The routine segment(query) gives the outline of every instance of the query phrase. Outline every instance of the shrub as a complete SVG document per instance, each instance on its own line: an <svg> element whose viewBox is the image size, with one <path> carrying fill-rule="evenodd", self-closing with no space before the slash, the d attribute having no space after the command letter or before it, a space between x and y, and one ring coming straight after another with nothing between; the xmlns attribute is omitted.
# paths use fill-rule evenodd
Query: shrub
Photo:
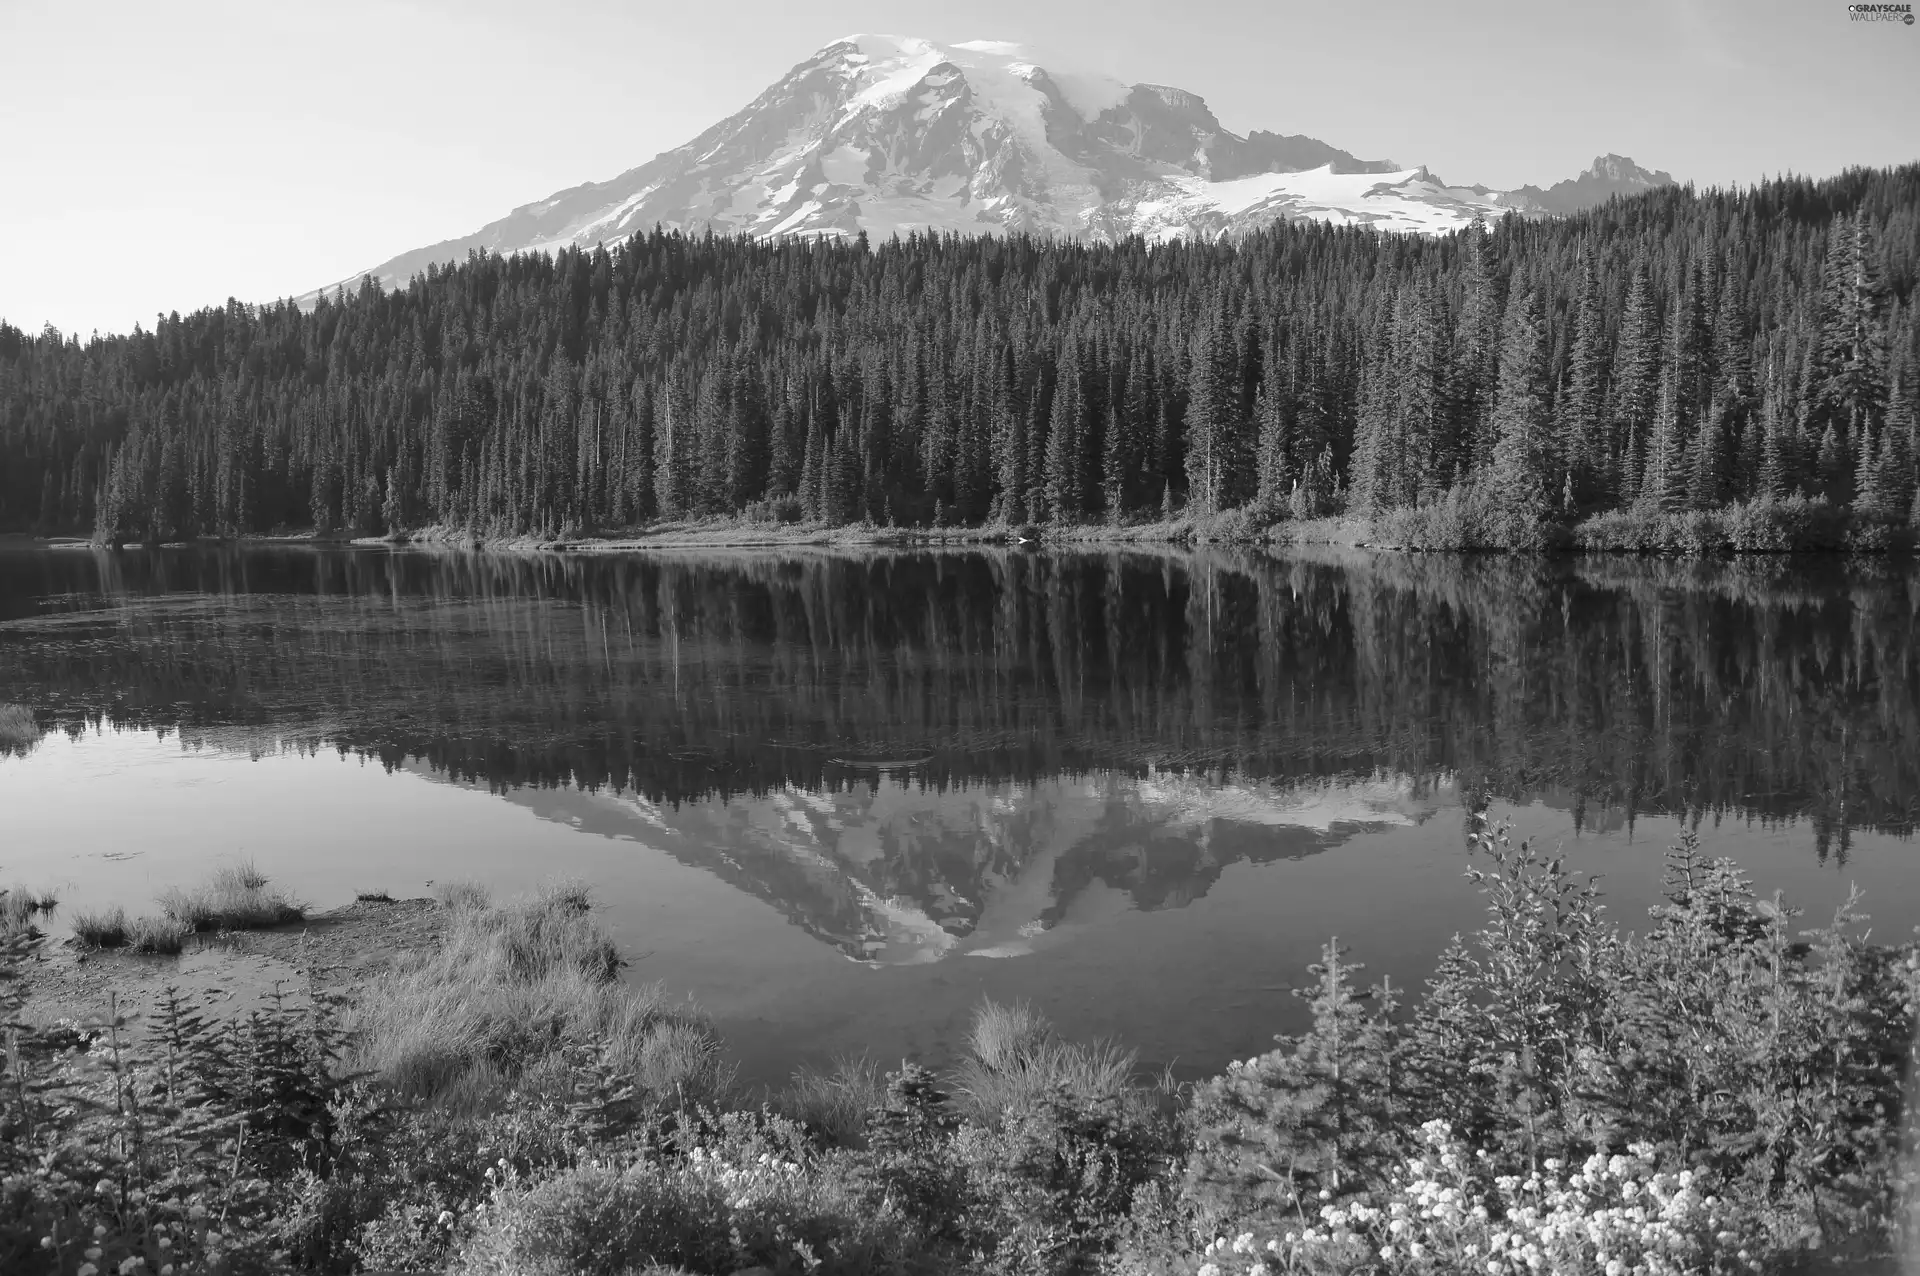
<svg viewBox="0 0 1920 1276"><path fill-rule="evenodd" d="M1008 1275L1091 1271L1108 1258L1127 1231L1139 1192L1170 1174L1176 1137L1174 1128L1140 1092L1080 1098L1059 1091L989 1128L966 1126L951 1142L951 1154L966 1172L965 1249L987 1255L986 1271Z"/></svg>
<svg viewBox="0 0 1920 1276"><path fill-rule="evenodd" d="M1217 1237L1202 1252L1216 1276L1244 1276L1273 1270L1423 1273L1471 1267L1490 1276L1631 1272L1662 1276L1740 1269L1756 1240L1709 1186L1709 1177L1689 1169L1658 1171L1648 1145L1610 1156L1596 1153L1569 1174L1556 1159L1527 1174L1489 1175L1489 1157L1454 1138L1446 1122L1434 1120L1422 1127L1420 1149L1394 1175L1375 1203L1359 1198L1335 1205L1304 1198L1289 1223Z"/></svg>
<svg viewBox="0 0 1920 1276"><path fill-rule="evenodd" d="M687 1133L699 1139L625 1166L582 1166L530 1184L510 1175L488 1203L485 1222L455 1261L451 1271L469 1276L614 1276L670 1265L700 1272L729 1272L759 1266L781 1271L819 1270L854 1275L909 1270L915 1258L896 1217L865 1200L812 1151L798 1128L771 1118L736 1115L703 1121Z"/></svg>
<svg viewBox="0 0 1920 1276"><path fill-rule="evenodd" d="M1626 938L1606 917L1593 884L1574 880L1561 861L1482 825L1475 830L1475 878L1488 900L1487 926L1447 950L1410 1024L1381 1015L1363 1036L1357 1011L1338 1035L1348 1058L1336 1072L1326 1050L1338 997L1322 996L1313 1031L1195 1091L1194 1149L1181 1213L1200 1236L1273 1236L1354 1200L1376 1210L1405 1186L1392 1164L1422 1157L1420 1125L1438 1120L1474 1151L1476 1191L1541 1170L1629 1152L1652 1174L1692 1173L1717 1186L1716 1218L1739 1234L1741 1247L1776 1267L1813 1248L1828 1259L1884 1253L1898 1228L1902 1097L1920 991L1920 957L1867 945L1851 904L1828 926L1797 939L1791 910L1757 899L1733 862L1703 860L1690 832L1672 854L1666 900L1645 936ZM1364 1236L1367 1215L1348 1212L1342 1230ZM1346 1100L1339 1087L1386 1069ZM1572 1190L1542 1178L1539 1192Z"/></svg>
<svg viewBox="0 0 1920 1276"><path fill-rule="evenodd" d="M0 1086L0 1270L25 1276L82 1271L135 1271L282 1272L290 1267L280 1246L277 1188L300 1162L324 1164L333 1133L329 1116L339 1044L324 997L298 1007L277 998L264 1010L237 1021L201 1017L172 993L157 1005L139 1045L130 1042L119 1003L110 1000L104 1021L81 1029L46 1029L17 1023ZM0 950L0 1015L17 1022L20 997L12 988L23 948Z"/></svg>
<svg viewBox="0 0 1920 1276"><path fill-rule="evenodd" d="M1653 506L1602 511L1572 529L1575 547L1598 552L1637 552L1721 556L1731 553L1775 553L1872 547L1855 541L1847 515L1818 497L1760 498L1711 510L1663 510Z"/></svg>
<svg viewBox="0 0 1920 1276"><path fill-rule="evenodd" d="M796 524L805 518L804 506L796 496L777 496L751 502L743 510L743 520L752 523Z"/></svg>

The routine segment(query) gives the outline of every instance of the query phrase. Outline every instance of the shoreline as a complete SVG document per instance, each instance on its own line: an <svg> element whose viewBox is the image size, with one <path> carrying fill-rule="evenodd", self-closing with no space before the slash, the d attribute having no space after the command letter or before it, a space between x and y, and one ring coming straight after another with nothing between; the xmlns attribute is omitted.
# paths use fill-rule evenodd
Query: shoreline
<svg viewBox="0 0 1920 1276"><path fill-rule="evenodd" d="M434 899L411 899L360 899L286 925L197 937L178 955L139 954L123 948L89 950L66 938L37 940L24 967L22 1019L39 1025L102 1020L115 1008L137 1025L158 994L172 986L197 1005L218 1004L222 1012L240 1015L263 1006L277 991L303 999L309 987L343 994L389 967L403 955L435 946L444 922Z"/></svg>
<svg viewBox="0 0 1920 1276"><path fill-rule="evenodd" d="M1911 557L1916 548L1915 528L1873 527L1866 536L1823 529L1817 536L1768 536L1766 543L1744 544L1713 534L1682 544L1647 535L1619 534L1618 526L1559 528L1540 545L1451 543L1433 538L1396 534L1391 522L1341 516L1257 526L1231 513L1208 519L1181 519L1140 524L990 525L936 529L861 525L773 524L719 518L668 523L591 535L499 534L436 525L377 537L303 531L202 537L164 543L158 547L283 546L440 549L460 552L614 554L667 550L884 549L1006 548L1047 549L1208 546L1275 552L1296 548L1342 548L1392 554L1502 555L1536 557L1628 557L1717 560L1809 556L1879 559ZM83 537L0 533L0 547L65 550L114 548ZM126 542L117 549L146 549L142 542Z"/></svg>

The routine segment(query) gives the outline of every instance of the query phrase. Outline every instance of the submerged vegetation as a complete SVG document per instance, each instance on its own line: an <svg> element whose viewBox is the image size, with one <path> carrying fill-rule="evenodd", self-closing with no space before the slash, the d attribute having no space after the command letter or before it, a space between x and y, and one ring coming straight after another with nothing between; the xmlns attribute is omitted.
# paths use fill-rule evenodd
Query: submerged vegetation
<svg viewBox="0 0 1920 1276"><path fill-rule="evenodd" d="M37 938L40 933L35 921L39 915L52 912L57 905L57 898L50 894L38 893L21 886L0 890L0 941L16 938L27 939Z"/></svg>
<svg viewBox="0 0 1920 1276"><path fill-rule="evenodd" d="M1309 973L1307 1030L1186 1089L1139 1075L1123 1049L1063 1042L1031 1008L984 1004L951 1074L849 1060L764 1098L738 1092L698 1017L617 982L618 959L573 886L498 905L473 886L445 891L445 943L342 1002L315 990L281 997L240 1019L165 995L136 1029L117 1004L95 1025L46 1029L18 1023L0 1096L0 1270L29 1273L429 1270L504 1276L662 1272L1111 1274L1661 1274L1844 1269L1888 1256L1902 1240L1904 1095L1920 998L1920 949L1869 944L1853 906L1810 932L1783 901L1759 899L1731 862L1704 860L1689 835L1670 857L1665 899L1638 934L1611 922L1593 883L1475 818L1472 873L1487 898L1486 925L1450 945L1418 999L1384 981L1372 987L1336 940ZM22 937L0 963L8 1019L17 1021Z"/></svg>

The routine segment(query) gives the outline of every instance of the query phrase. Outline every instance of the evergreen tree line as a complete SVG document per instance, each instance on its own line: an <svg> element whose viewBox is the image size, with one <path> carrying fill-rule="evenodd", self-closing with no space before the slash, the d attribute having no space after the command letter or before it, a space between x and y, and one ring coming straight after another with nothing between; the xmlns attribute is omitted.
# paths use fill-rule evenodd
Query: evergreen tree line
<svg viewBox="0 0 1920 1276"><path fill-rule="evenodd" d="M1824 499L1862 519L1907 522L1915 502L1920 346L1912 299L1920 268L1920 165L1719 191L1666 188L1558 221L1517 219L1430 238L1288 222L1230 242L1102 245L1009 238L765 242L656 232L590 251L471 258L385 293L369 282L314 306L229 304L91 341L0 325L0 528L146 540L307 527L372 534L443 524L482 531L563 535L708 515L900 525L1126 521L1243 509L1266 521L1344 512L1373 517L1467 490L1485 494L1524 526L1624 508L1669 511L1796 495Z"/></svg>

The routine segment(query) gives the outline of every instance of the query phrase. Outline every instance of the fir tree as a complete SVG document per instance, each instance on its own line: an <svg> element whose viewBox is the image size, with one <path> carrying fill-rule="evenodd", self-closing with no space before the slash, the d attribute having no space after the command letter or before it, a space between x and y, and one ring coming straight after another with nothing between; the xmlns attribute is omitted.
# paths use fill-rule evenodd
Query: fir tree
<svg viewBox="0 0 1920 1276"><path fill-rule="evenodd" d="M1604 307L1592 254L1583 252L1574 306L1574 335L1569 361L1567 385L1558 405L1558 427L1566 443L1567 463L1577 500L1610 500L1617 491L1616 461L1602 427L1606 410L1605 366L1607 357Z"/></svg>
<svg viewBox="0 0 1920 1276"><path fill-rule="evenodd" d="M1645 264L1636 263L1629 283L1614 354L1610 443L1608 450L1622 476L1621 499L1631 501L1644 495L1647 444L1653 437L1662 399L1660 322Z"/></svg>
<svg viewBox="0 0 1920 1276"><path fill-rule="evenodd" d="M1509 304L1500 359L1500 376L1492 421L1497 438L1490 478L1507 517L1535 525L1546 516L1555 487L1550 408L1547 396L1547 351L1544 331L1531 293L1519 292Z"/></svg>

